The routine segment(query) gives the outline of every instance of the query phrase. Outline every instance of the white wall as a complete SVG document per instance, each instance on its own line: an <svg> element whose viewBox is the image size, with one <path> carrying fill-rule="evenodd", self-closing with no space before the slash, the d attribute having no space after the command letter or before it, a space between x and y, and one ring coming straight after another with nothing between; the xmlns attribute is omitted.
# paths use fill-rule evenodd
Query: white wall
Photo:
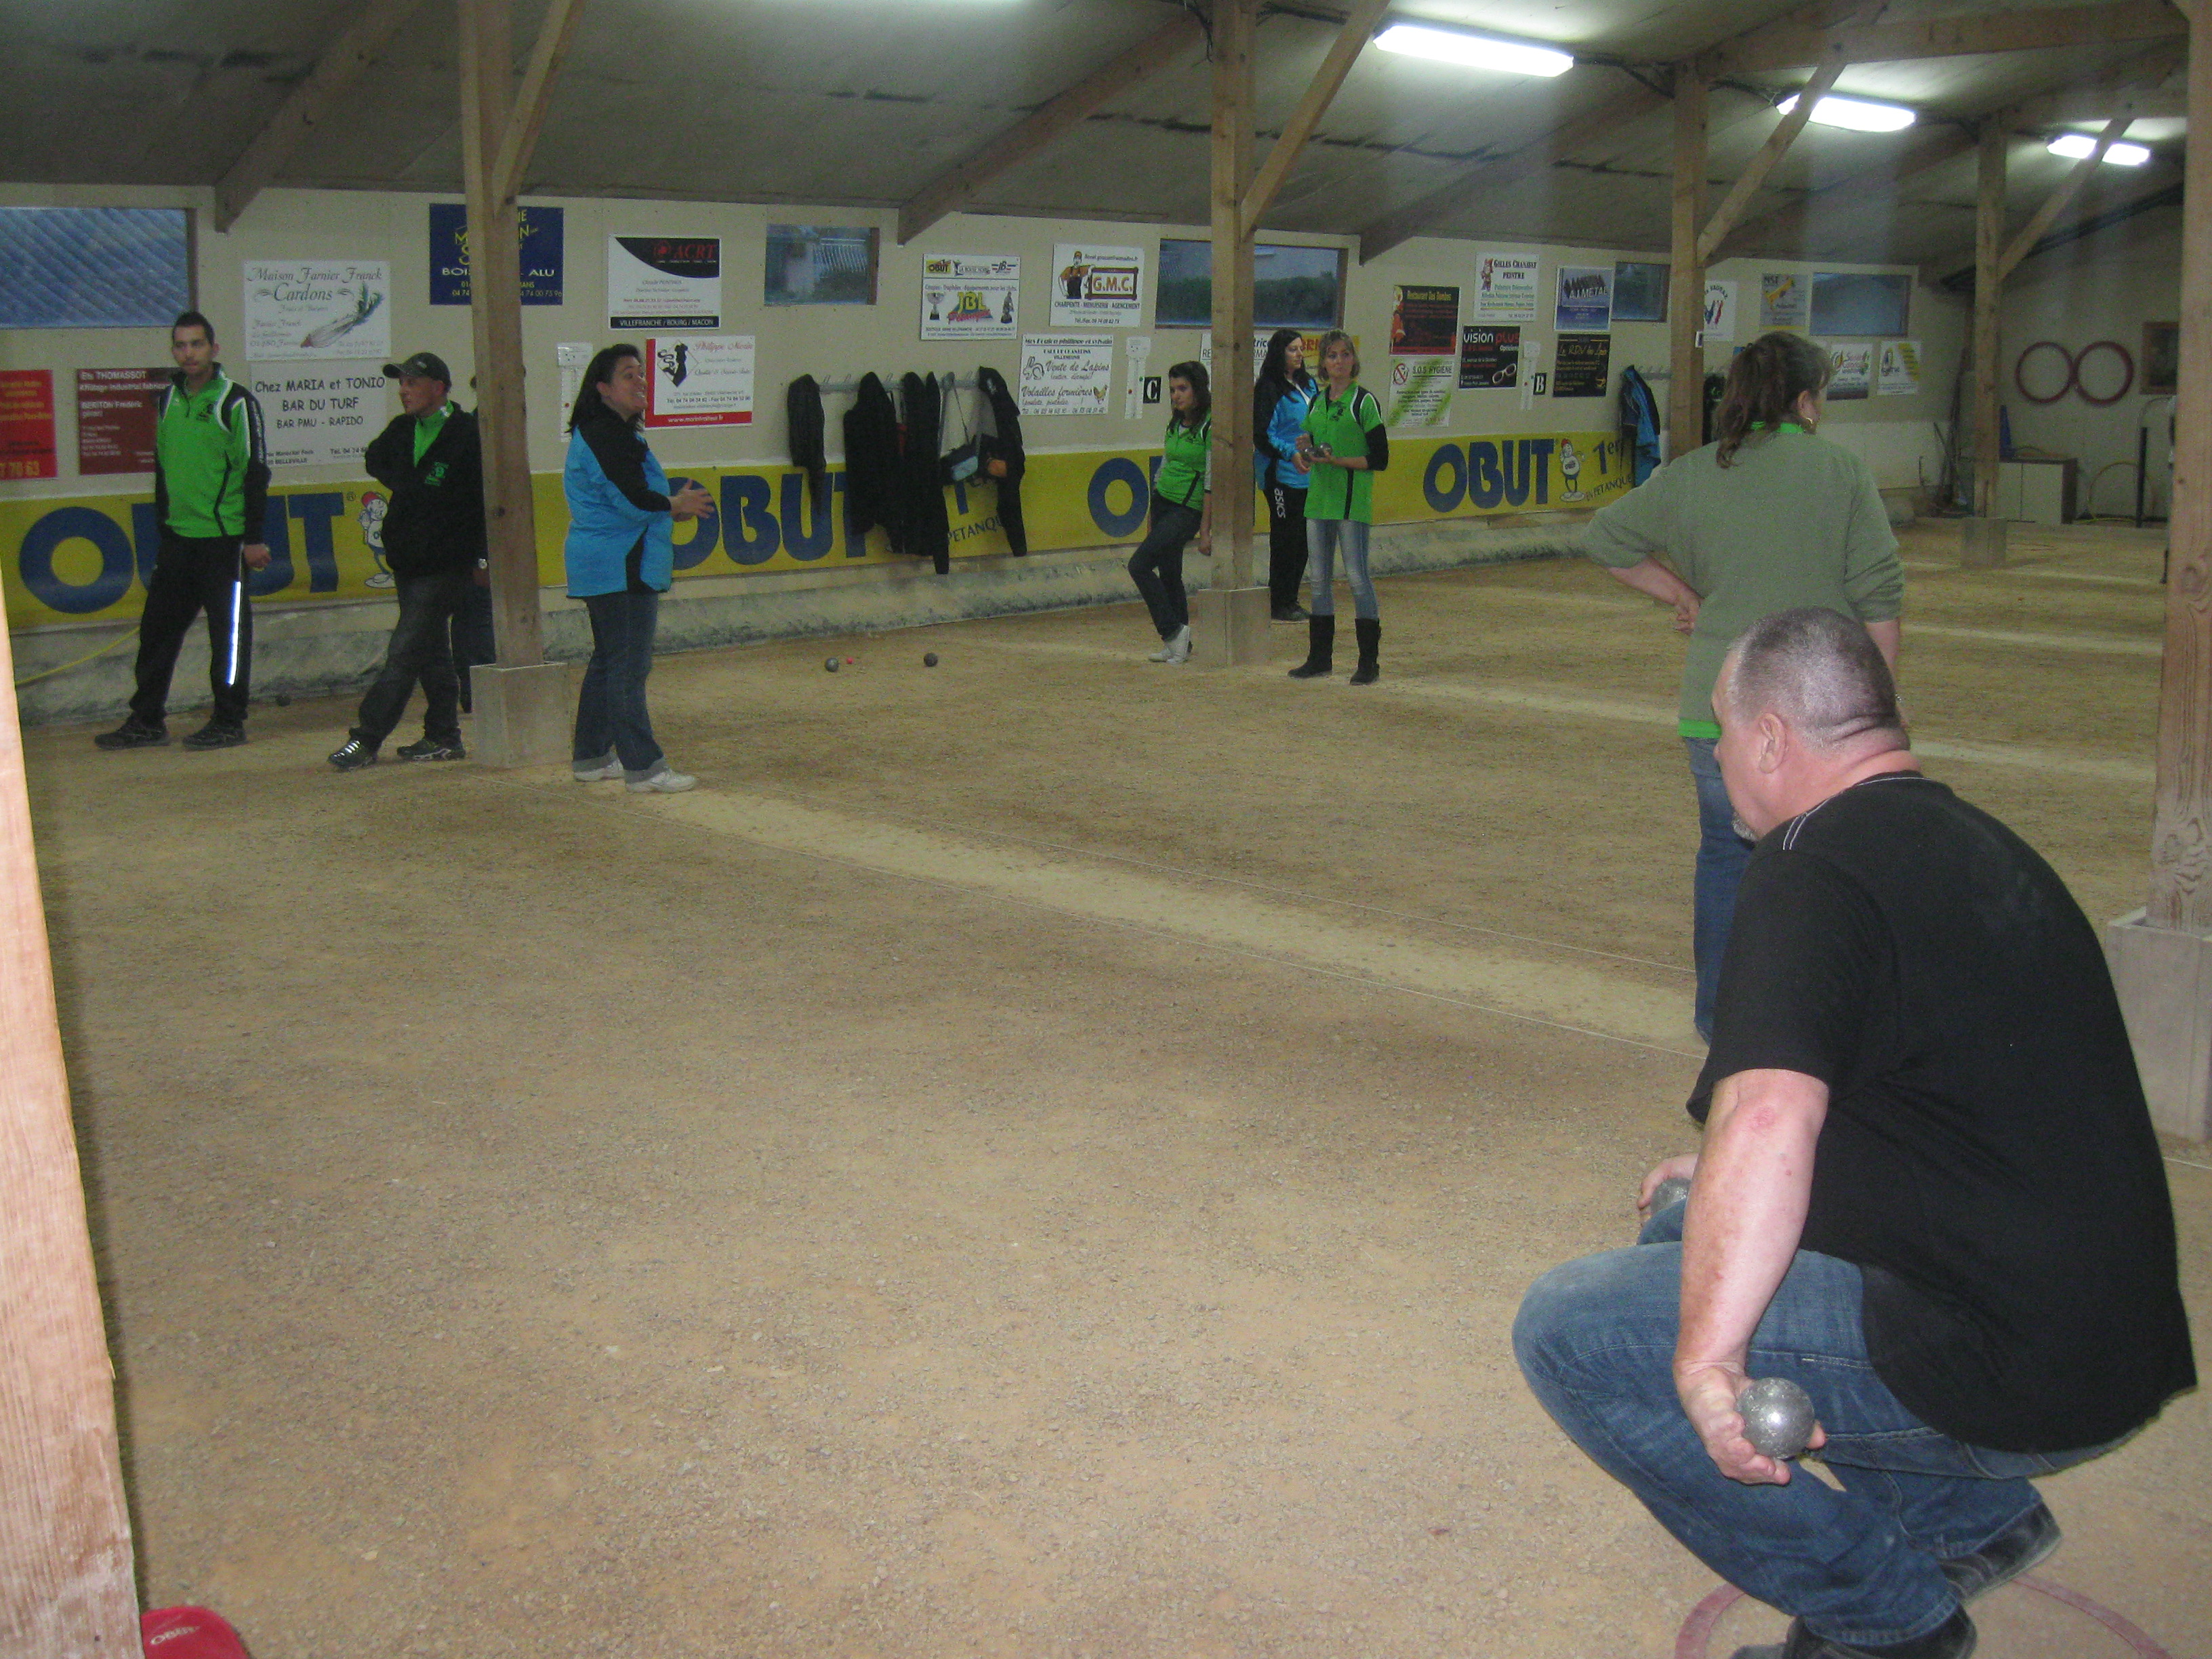
<svg viewBox="0 0 2212 1659"><path fill-rule="evenodd" d="M2079 463L2080 512L2132 514L2138 427L2149 426L2147 507L2152 516L2165 518L2170 507L2166 398L2150 398L2140 391L2143 324L2179 318L2182 215L2176 206L2155 210L2052 251L2022 266L2007 288L2002 318L1999 401L2008 413L2013 443L2074 457ZM2072 354L2100 339L2119 342L2136 360L2137 383L2118 404L2100 409L2070 392L2058 403L2039 405L2021 394L2015 371L2021 354L2041 341L2055 341ZM2090 360L2086 374L2100 396L2117 381L2112 354L2100 352ZM2063 374L2055 354L2041 350L2029 366L2028 385L2041 392L2046 374ZM2090 500L2091 486L2101 473L2106 476Z"/></svg>
<svg viewBox="0 0 2212 1659"><path fill-rule="evenodd" d="M947 219L908 248L896 246L893 213L848 209L542 198L565 210L565 303L524 308L532 469L555 471L561 461L556 343L607 341L605 246L611 234L722 237L724 331L758 337L757 419L752 427L655 431L654 448L672 466L781 460L786 454L782 388L802 372L825 381L907 370L971 373L982 362L1016 380L1018 342L923 343L918 338L920 266L926 252L1018 254L1024 259L1023 329L1048 329L1050 263L1056 241L1156 246L1160 234L1204 237L1205 228L973 216ZM394 350L433 349L453 368L463 401L474 360L467 308L428 305L428 204L451 195L276 190L258 197L229 234L214 234L208 212L198 215L198 301L225 342L242 337L240 264L252 258L352 258L388 259L394 271ZM1865 454L1886 489L1933 477L1933 425L1946 406L1963 333L1959 303L1924 288L1915 290L1912 330L1927 351L1922 394L1834 404L1826 432ZM765 226L770 222L875 223L884 233L878 304L873 307L766 307L763 301ZM54 369L61 477L0 485L0 495L58 495L131 486L132 481L75 477L74 368L166 364L166 331L146 329L0 332L0 367ZM1477 249L1528 251L1530 244L1421 238L1365 266L1348 261L1346 326L1362 338L1370 385L1387 386L1387 332L1397 283L1458 283L1470 319ZM1536 399L1526 409L1515 392L1456 392L1449 418L1432 436L1613 428L1613 399ZM1101 449L1156 445L1162 410L1123 418L1119 381L1107 416L1025 420L1032 449ZM0 204L210 205L206 190L4 186ZM1665 324L1619 324L1613 331L1613 371L1632 362L1656 380L1668 362ZM1649 250L1541 246L1547 295L1557 265L1665 258ZM1757 282L1761 270L1810 268L1737 260L1712 273L1740 279L1748 307L1739 341L1755 333ZM1199 350L1196 332L1160 331L1150 357L1154 371ZM356 468L291 469L282 482L310 483L351 478ZM836 455L843 398L825 398L830 450ZM1524 327L1524 341L1549 353L1549 317ZM1348 246L1345 239L1271 235L1269 240ZM1729 347L1714 345L1710 366L1724 368ZM1900 267L1829 265L1823 270L1895 270Z"/></svg>

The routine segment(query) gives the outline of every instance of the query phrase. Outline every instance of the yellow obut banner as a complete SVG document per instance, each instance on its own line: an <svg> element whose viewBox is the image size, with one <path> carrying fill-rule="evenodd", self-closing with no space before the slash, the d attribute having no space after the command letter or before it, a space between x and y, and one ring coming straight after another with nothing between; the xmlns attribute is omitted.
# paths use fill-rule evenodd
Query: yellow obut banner
<svg viewBox="0 0 2212 1659"><path fill-rule="evenodd" d="M1386 524L1595 506L1627 489L1625 458L1618 436L1600 431L1393 441L1391 465L1375 479L1375 520ZM0 576L11 629L137 616L159 544L149 494L0 501ZM715 513L676 528L677 578L900 562L880 529L854 534L842 468L830 471L826 503L818 503L805 474L786 466L679 469L676 481L696 480L716 496ZM263 532L272 562L252 579L255 597L273 602L359 599L389 592L392 584L381 545L386 492L370 483L271 487ZM1132 542L1144 532L1158 451L1032 453L1019 494L1030 550L1078 549ZM999 484L980 478L945 488L954 558L1006 553ZM567 512L559 474L533 477L541 583L561 586ZM1255 524L1265 521L1255 497Z"/></svg>

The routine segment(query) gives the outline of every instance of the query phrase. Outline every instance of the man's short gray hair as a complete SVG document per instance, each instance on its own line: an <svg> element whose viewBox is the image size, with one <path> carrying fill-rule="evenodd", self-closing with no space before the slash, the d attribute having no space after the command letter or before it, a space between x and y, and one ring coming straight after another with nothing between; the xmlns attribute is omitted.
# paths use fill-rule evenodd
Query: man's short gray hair
<svg viewBox="0 0 2212 1659"><path fill-rule="evenodd" d="M1732 713L1750 720L1771 708L1816 749L1828 749L1876 732L1893 736L1895 748L1909 747L1892 673L1863 624L1826 608L1804 607L1771 615L1747 629L1731 647L1728 660L1734 670L1725 684Z"/></svg>

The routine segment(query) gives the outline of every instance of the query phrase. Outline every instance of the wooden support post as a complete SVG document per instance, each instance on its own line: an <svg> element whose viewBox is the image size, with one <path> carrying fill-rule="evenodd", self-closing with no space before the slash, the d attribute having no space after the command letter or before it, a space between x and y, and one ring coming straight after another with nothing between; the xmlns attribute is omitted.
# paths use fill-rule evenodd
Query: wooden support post
<svg viewBox="0 0 2212 1659"><path fill-rule="evenodd" d="M1703 446L1704 355L1699 337L1703 328L1705 280L1700 246L1707 153L1708 86L1689 63L1676 66L1674 82L1674 125L1669 320L1668 459L1685 455Z"/></svg>
<svg viewBox="0 0 2212 1659"><path fill-rule="evenodd" d="M1194 614L1194 662L1211 667L1257 659L1263 651L1267 616L1265 591L1253 588L1254 456L1251 426L1253 411L1254 241L1243 222L1244 204L1252 183L1255 128L1253 51L1259 0L1215 0L1212 27L1212 574L1209 589Z"/></svg>
<svg viewBox="0 0 2212 1659"><path fill-rule="evenodd" d="M2105 940L2154 1121L2160 1128L2201 1141L2212 1138L2212 0L2187 0L2192 44L2187 67L2189 102L2180 306L2180 356L2164 658L2160 687L2150 875L2146 908L2110 925Z"/></svg>
<svg viewBox="0 0 2212 1659"><path fill-rule="evenodd" d="M1964 561L1969 564L1992 565L2004 562L2002 522L1995 516L1996 472L2000 459L1998 389L2002 277L2000 270L2007 192L2008 129L1998 120L1984 120L1979 133L1976 228L1976 283L1972 319L1973 402L1973 519L1965 529Z"/></svg>
<svg viewBox="0 0 2212 1659"><path fill-rule="evenodd" d="M507 131L514 96L512 0L459 0L464 154L478 411L483 439L488 536L498 664L506 668L544 661L538 573L529 467L520 315L518 216L512 200L499 199L495 164Z"/></svg>
<svg viewBox="0 0 2212 1659"><path fill-rule="evenodd" d="M0 838L7 868L0 887L0 1659L122 1659L141 1652L130 1526L119 1465L113 1387L71 1118L27 798L9 643L0 630Z"/></svg>

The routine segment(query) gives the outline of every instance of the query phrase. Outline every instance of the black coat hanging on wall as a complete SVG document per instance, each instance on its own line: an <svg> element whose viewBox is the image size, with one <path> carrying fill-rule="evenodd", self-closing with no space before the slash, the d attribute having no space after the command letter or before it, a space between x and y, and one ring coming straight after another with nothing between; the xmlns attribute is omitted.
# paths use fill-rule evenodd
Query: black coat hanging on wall
<svg viewBox="0 0 2212 1659"><path fill-rule="evenodd" d="M905 423L900 493L906 510L908 534L904 550L915 557L930 557L938 574L947 574L950 568L950 524L939 465L941 410L939 384L934 374L926 379L909 372L901 381L901 400Z"/></svg>
<svg viewBox="0 0 2212 1659"><path fill-rule="evenodd" d="M870 529L882 526L893 552L906 551L908 516L901 475L900 437L896 414L890 395L879 378L871 372L860 379L853 406L843 416L848 539L856 546Z"/></svg>

